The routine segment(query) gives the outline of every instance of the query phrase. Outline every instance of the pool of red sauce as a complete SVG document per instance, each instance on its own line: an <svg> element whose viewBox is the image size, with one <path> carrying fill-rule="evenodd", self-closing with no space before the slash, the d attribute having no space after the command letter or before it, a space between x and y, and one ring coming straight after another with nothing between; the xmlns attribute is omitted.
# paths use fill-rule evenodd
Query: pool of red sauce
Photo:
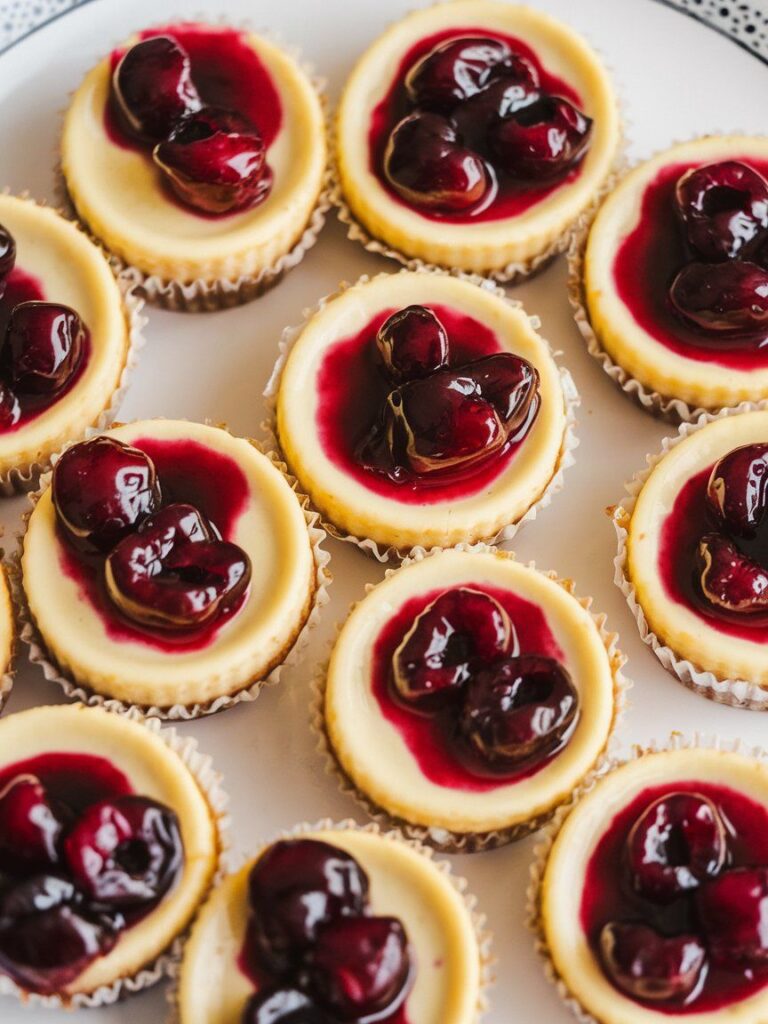
<svg viewBox="0 0 768 1024"><path fill-rule="evenodd" d="M641 899L625 884L623 847L633 824L650 804L665 794L683 790L698 793L712 800L720 809L733 827L733 834L729 839L734 867L768 864L768 813L762 805L725 786L696 782L677 781L644 790L615 817L600 840L587 866L580 910L581 925L599 961L599 932L608 921L642 920L670 934L697 930L691 911L680 900L662 909ZM637 1002L664 1013L680 1015L715 1011L755 993L768 983L768 972L740 971L711 966L700 995L688 1005Z"/></svg>
<svg viewBox="0 0 768 1024"><path fill-rule="evenodd" d="M696 552L701 536L714 528L708 516L705 499L707 484L712 470L710 466L691 477L682 487L661 528L658 562L660 576L666 592L671 599L691 609L710 626L728 635L758 643L768 643L768 621L764 618L751 624L748 616L730 618L715 612L701 595L696 574Z"/></svg>
<svg viewBox="0 0 768 1024"><path fill-rule="evenodd" d="M441 214L416 207L406 202L389 183L383 171L383 159L390 133L394 126L413 109L407 98L403 83L406 73L415 62L437 45L448 40L468 36L492 37L506 42L513 52L528 59L538 71L542 88L548 92L562 96L581 108L581 97L567 82L549 73L540 62L536 53L523 41L513 36L481 27L458 27L443 30L420 40L411 47L402 58L390 89L371 114L368 138L371 170L391 198L426 218L451 223L473 223L514 217L523 213L552 194L558 189L575 181L581 172L581 163L559 180L543 186L525 186L496 170L499 188L496 197L486 208L475 212Z"/></svg>
<svg viewBox="0 0 768 1024"><path fill-rule="evenodd" d="M162 440L154 438L139 438L130 443L145 452L154 460L161 486L164 504L175 502L187 502L194 505L215 524L224 540L233 540L236 523L248 504L249 489L246 477L233 459L192 440ZM116 641L141 643L164 652L188 652L206 648L237 614L248 598L248 590L235 605L218 616L215 621L200 628L180 631L166 631L149 627L142 628L124 619L109 597L103 583L103 560L83 558L61 537L59 547L59 558L62 571L77 583L81 592L98 614L110 639Z"/></svg>
<svg viewBox="0 0 768 1024"><path fill-rule="evenodd" d="M76 812L80 812L89 806L102 800L133 794L133 789L126 776L107 759L93 755L58 752L51 752L7 765L0 765L0 791L17 776L26 774L36 776L55 800L60 800Z"/></svg>
<svg viewBox="0 0 768 1024"><path fill-rule="evenodd" d="M726 340L719 335L690 327L674 312L667 293L675 277L684 265L695 258L686 241L678 219L674 202L675 184L683 173L701 164L689 162L665 166L646 188L642 198L640 219L634 230L623 240L614 259L613 276L619 296L640 327L648 334L673 352L695 361L715 363L734 370L747 371L768 366L768 335L764 332ZM768 163L748 156L733 156L728 159L741 160L768 177Z"/></svg>
<svg viewBox="0 0 768 1024"><path fill-rule="evenodd" d="M0 340L4 337L8 321L14 307L21 303L31 301L47 301L42 283L38 278L26 272L16 265L7 279L4 292L0 296ZM91 354L90 336L86 328L86 342L79 366L66 385L54 394L18 396L22 411L19 421L11 427L0 428L0 433L14 433L42 414L72 390L83 376L90 360Z"/></svg>
<svg viewBox="0 0 768 1024"><path fill-rule="evenodd" d="M492 773L476 759L460 757L450 740L445 720L440 716L421 716L402 706L392 696L390 686L392 662L395 651L419 614L446 590L437 589L407 600L380 631L373 645L371 690L385 719L395 727L427 779L436 785L467 792L488 792L532 776L540 771L557 756L557 750L543 758L519 766L511 771ZM564 656L551 631L541 608L512 592L483 583L466 582L460 585L489 594L505 608L517 632L522 654L537 653L562 661Z"/></svg>
<svg viewBox="0 0 768 1024"><path fill-rule="evenodd" d="M375 340L378 329L397 308L392 307L380 311L354 336L338 340L325 354L317 376L318 396L316 419L319 439L328 459L359 483L377 494L401 502L425 505L468 497L490 486L509 464L525 439L508 445L489 460L467 470L458 469L428 477L420 477L396 483L383 475L363 468L355 458L355 449L374 424L377 415L392 387L385 377ZM431 308L443 323L449 336L449 361L455 366L504 350L497 337L491 329L472 317L446 306L431 304Z"/></svg>

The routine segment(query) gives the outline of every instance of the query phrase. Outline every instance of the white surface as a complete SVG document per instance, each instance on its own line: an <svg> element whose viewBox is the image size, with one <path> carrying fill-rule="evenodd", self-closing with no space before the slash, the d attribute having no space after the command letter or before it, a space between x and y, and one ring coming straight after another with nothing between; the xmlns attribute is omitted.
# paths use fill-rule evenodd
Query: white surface
<svg viewBox="0 0 768 1024"><path fill-rule="evenodd" d="M580 594L591 593L621 637L636 688L622 739L627 743L666 735L671 729L713 731L760 743L768 720L759 714L718 707L692 695L666 674L638 637L632 618L612 582L615 535L603 509L621 496L623 482L657 446L668 428L641 413L615 389L588 355L572 322L565 294L565 266L561 259L536 280L510 291L542 319L544 333L564 355L583 395L576 466L568 472L565 489L539 519L520 534L514 546L520 556L574 578ZM301 320L302 309L335 287L340 279L393 268L346 241L333 216L315 250L274 292L236 311L192 316L151 311L147 348L122 413L124 418L161 415L224 420L237 432L256 434L262 414L261 394L283 325ZM724 38L688 18L648 0L535 0L537 6L570 20L598 46L615 71L626 106L633 157L642 157L674 140L718 129L765 130L764 113L756 98L765 94L767 68ZM255 703L185 728L215 758L231 793L237 849L251 851L258 840L300 820L363 815L325 775L307 726L308 681L335 625L368 582L380 579L384 570L352 547L332 542L333 599L302 663ZM60 111L85 70L131 30L183 12L189 16L202 8L175 0L96 0L41 30L0 58L0 185L51 197L53 153ZM571 1019L545 981L523 925L525 889L534 839L497 852L454 859L489 914L499 960L490 1024L564 1023ZM250 19L299 46L327 77L334 98L358 53L392 18L414 6L413 0L286 0L281 4L240 0L207 0L206 14ZM119 1007L79 1014L93 1023L162 1022L166 1010L160 990ZM22 663L8 712L59 699L59 691ZM1 1024L37 1024L53 1017L0 999ZM26 499L3 502L0 517L10 538L18 527Z"/></svg>

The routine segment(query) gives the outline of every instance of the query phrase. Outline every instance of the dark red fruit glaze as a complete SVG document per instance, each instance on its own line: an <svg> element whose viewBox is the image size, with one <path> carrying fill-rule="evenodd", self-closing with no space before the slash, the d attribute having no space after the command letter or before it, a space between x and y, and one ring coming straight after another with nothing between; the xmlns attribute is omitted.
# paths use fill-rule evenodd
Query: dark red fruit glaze
<svg viewBox="0 0 768 1024"><path fill-rule="evenodd" d="M357 454L358 446L369 434L393 386L385 375L376 339L379 329L396 310L390 308L380 311L355 335L336 342L326 353L318 373L318 406L316 419L319 437L327 457L348 475L375 493L404 502L427 504L450 501L469 496L489 486L508 466L522 442L510 441L492 458L472 466L461 466L425 477L397 482L361 466ZM451 367L457 367L503 350L492 330L472 317L441 305L430 306L443 325L450 340L449 361Z"/></svg>
<svg viewBox="0 0 768 1024"><path fill-rule="evenodd" d="M768 322L758 314L751 314L752 329L738 333L702 329L686 322L674 308L669 291L678 274L689 264L701 258L687 243L685 231L676 213L675 194L679 178L698 165L683 163L664 167L643 193L638 225L620 245L614 261L613 274L619 296L641 328L671 351L696 361L711 362L734 370L747 371L768 366ZM753 290L758 305L765 305L767 294L758 268L746 263L749 272L726 268L726 274L739 277L738 286L733 285L727 305L741 309L749 305ZM717 305L720 299L712 299L700 283L687 301L688 307L711 307L712 313L706 316L718 320ZM738 158L764 176L768 175L768 163L747 156ZM711 270L713 274L725 269L716 263Z"/></svg>
<svg viewBox="0 0 768 1024"><path fill-rule="evenodd" d="M237 965L258 991L246 1004L241 1021L247 1024L408 1024L405 1004L415 973L404 925L396 918L371 915L368 908L369 884L365 871L351 855L327 842L300 838L279 841L267 849L253 866L249 880L249 922Z"/></svg>
<svg viewBox="0 0 768 1024"><path fill-rule="evenodd" d="M467 146L480 146L485 144L486 127L499 111L510 111L529 102L532 91L531 80L538 80L542 91L560 96L579 107L582 99L566 82L548 73L541 64L533 50L517 38L494 31L492 43L506 45L519 60L513 62L503 86L498 85L467 64L469 72L460 76L470 89L463 89L465 100L451 111ZM406 84L409 70L435 47L452 39L487 37L488 33L481 28L451 28L420 40L404 55L388 92L372 113L369 131L370 168L390 195L399 202L407 202L389 182L384 171L386 150L393 128L414 109ZM408 206L425 218L458 223L470 223L514 217L542 201L558 189L576 180L580 172L579 163L554 182L527 185L509 176L495 162L490 186L478 208L466 211L467 202L459 203L457 210ZM413 88L413 98L418 97L430 104L429 109L447 112L445 102L431 102L430 97L445 96L445 83L451 75L438 75L443 81L422 81L421 88ZM458 155L450 159L456 164L456 174L450 176L451 187L456 189L466 175L466 159ZM472 88L481 81L488 90L470 96Z"/></svg>
<svg viewBox="0 0 768 1024"><path fill-rule="evenodd" d="M383 715L398 731L425 776L436 785L467 792L487 792L530 776L544 768L556 754L557 750L514 766L492 768L463 745L456 742L455 721L442 716L415 714L394 698L391 685L393 658L398 647L421 613L445 592L437 590L410 599L403 604L381 630L373 646L371 688ZM467 582L464 587L490 596L505 610L519 639L519 648L522 655L536 654L562 662L563 654L550 630L542 609L513 593L486 585Z"/></svg>
<svg viewBox="0 0 768 1024"><path fill-rule="evenodd" d="M768 813L764 807L729 787L690 780L646 789L615 817L600 840L587 866L580 910L581 925L597 959L601 961L601 935L605 926L615 921L654 929L657 937L623 935L625 963L640 952L650 975L660 963L669 971L676 958L674 949L659 947L659 938L675 936L692 937L692 946L703 943L710 951L708 972L686 1002L682 999L661 1001L635 998L659 1012L674 1014L713 1012L752 995L768 982L768 973L754 963L746 964L731 958L727 966L714 955L711 941L701 928L697 900L704 909L705 894L711 885L718 888L728 880L729 927L738 929L738 920L749 921L753 906L743 891L746 886L739 886L737 869L748 866L768 864ZM634 891L627 877L626 843L636 822L657 800L681 792L700 795L716 806L725 821L730 859L725 870L716 880L706 882L691 894L663 904L645 899ZM685 961L690 968L696 949L690 947ZM716 892L708 902L715 914ZM666 981L681 981L667 972ZM723 932L726 943L732 937Z"/></svg>
<svg viewBox="0 0 768 1024"><path fill-rule="evenodd" d="M21 986L41 993L58 992L74 980L97 956L107 954L123 931L144 918L174 881L184 856L175 815L168 808L134 795L127 778L108 760L98 756L54 752L0 767L0 970L12 976ZM107 806L122 815L115 843L110 828L92 828L94 814L104 826ZM111 841L111 862L100 858ZM120 896L129 889L133 899Z"/></svg>
<svg viewBox="0 0 768 1024"><path fill-rule="evenodd" d="M141 438L131 443L134 447L146 453L153 461L161 484L163 501L169 503L180 502L192 505L214 524L224 541L231 540L238 520L248 504L249 488L245 475L232 459L194 441ZM81 592L99 615L109 636L113 641L142 643L162 651L190 651L203 649L215 640L221 629L236 615L245 596L221 613L214 623L187 630L161 630L146 626L133 626L121 616L103 585L103 562L82 556L66 543L62 534L59 556L62 570L79 585Z"/></svg>

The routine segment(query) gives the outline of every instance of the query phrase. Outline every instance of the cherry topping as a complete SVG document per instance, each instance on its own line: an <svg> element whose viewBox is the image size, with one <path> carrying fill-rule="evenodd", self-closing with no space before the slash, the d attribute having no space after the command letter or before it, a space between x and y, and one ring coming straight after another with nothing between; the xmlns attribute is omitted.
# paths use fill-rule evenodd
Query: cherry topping
<svg viewBox="0 0 768 1024"><path fill-rule="evenodd" d="M64 823L58 809L52 805L39 779L31 775L19 775L11 780L0 792L0 869L18 869L55 864L59 859L57 849Z"/></svg>
<svg viewBox="0 0 768 1024"><path fill-rule="evenodd" d="M768 270L748 261L734 261L723 264L689 263L677 274L669 293L672 305L679 314L701 329L712 332L734 333L758 330L768 328Z"/></svg>
<svg viewBox="0 0 768 1024"><path fill-rule="evenodd" d="M768 444L750 444L736 448L719 460L712 469L706 493L707 504L717 523L731 535L747 540L754 539L762 526L768 504Z"/></svg>
<svg viewBox="0 0 768 1024"><path fill-rule="evenodd" d="M309 983L321 1002L341 1021L353 1021L359 1024L380 1019L385 1014L394 1013L406 997L411 979L411 968L407 936L401 922L397 918L358 916L339 918L322 928L308 957Z"/></svg>
<svg viewBox="0 0 768 1024"><path fill-rule="evenodd" d="M251 577L251 564L248 555L238 545L220 540L212 525L191 505L176 503L163 507L117 544L107 557L104 570L107 590L111 598L125 616L143 625L174 629L192 628L204 624L235 604L247 587Z"/></svg>
<svg viewBox="0 0 768 1024"><path fill-rule="evenodd" d="M437 114L416 112L401 120L391 133L384 158L384 171L392 186L410 203L439 212L455 212L467 210L479 204L486 196L492 185L491 172L478 154L464 146L454 122Z"/></svg>
<svg viewBox="0 0 768 1024"><path fill-rule="evenodd" d="M762 965L768 962L768 932L765 924L768 919L768 867L733 869L702 886L697 892L697 905L700 921L714 959L725 963L744 962Z"/></svg>
<svg viewBox="0 0 768 1024"><path fill-rule="evenodd" d="M554 750L560 745L576 718L579 701L577 692L567 671L555 660L539 655L528 654L509 657L477 672L468 682L465 701L459 720L459 730L475 754L491 766L509 767L535 756L541 756Z"/></svg>
<svg viewBox="0 0 768 1024"><path fill-rule="evenodd" d="M178 122L167 138L156 145L153 151L153 158L181 201L199 210L213 214L229 213L254 207L266 198L272 186L272 172L266 164L266 148L258 128L245 117L233 111L208 106Z"/></svg>
<svg viewBox="0 0 768 1024"><path fill-rule="evenodd" d="M562 174L581 159L589 145L593 121L566 99L558 96L545 95L492 124L489 129L488 144L503 168L510 176L525 180L546 180Z"/></svg>
<svg viewBox="0 0 768 1024"><path fill-rule="evenodd" d="M514 57L503 68L503 73L491 80L484 88L454 110L451 115L465 140L481 151L487 148L487 130L500 119L505 119L514 115L523 108L537 101L540 97L536 74L531 75L532 67L524 58Z"/></svg>
<svg viewBox="0 0 768 1024"><path fill-rule="evenodd" d="M676 185L676 203L691 245L704 259L719 261L743 256L753 243L759 242L768 226L768 181L749 165L736 161L725 161L691 169L682 176Z"/></svg>
<svg viewBox="0 0 768 1024"><path fill-rule="evenodd" d="M446 41L436 46L411 67L405 78L405 85L409 98L414 105L428 109L445 112L477 93L496 75L512 63L521 69L530 85L538 85L537 73L530 63L519 57L513 57L507 44L498 39L478 37L465 37Z"/></svg>
<svg viewBox="0 0 768 1024"><path fill-rule="evenodd" d="M605 925L600 936L600 948L604 966L613 983L631 997L656 1002L685 1000L693 994L704 977L707 959L706 950L698 937L692 934L664 937L650 927L642 924L612 922Z"/></svg>
<svg viewBox="0 0 768 1024"><path fill-rule="evenodd" d="M64 840L63 851L68 868L77 885L93 900L110 907L123 908L158 900L173 884L182 861L183 847L176 814L169 808L147 798L132 795L102 801L87 808Z"/></svg>
<svg viewBox="0 0 768 1024"><path fill-rule="evenodd" d="M8 429L16 425L21 419L22 411L19 399L7 384L0 380L0 429Z"/></svg>
<svg viewBox="0 0 768 1024"><path fill-rule="evenodd" d="M144 40L131 47L123 56L115 69L112 80L113 96L124 127L130 134L144 142L155 142L167 137L179 120L200 110L202 103L192 80L190 60L186 50L172 37L161 35Z"/></svg>
<svg viewBox="0 0 768 1024"><path fill-rule="evenodd" d="M16 246L14 237L9 230L0 223L0 298L5 290L5 284L9 276L15 265L16 257Z"/></svg>
<svg viewBox="0 0 768 1024"><path fill-rule="evenodd" d="M418 305L411 305L391 315L377 331L376 342L388 375L393 382L398 383L427 376L431 373L446 366L448 361L448 338L445 328L431 309Z"/></svg>
<svg viewBox="0 0 768 1024"><path fill-rule="evenodd" d="M509 654L517 655L519 648L516 633L504 609L495 599L484 593L467 588L457 588L441 595L418 616L393 655L392 680L397 698L413 710L435 711L456 699L475 670Z"/></svg>
<svg viewBox="0 0 768 1024"><path fill-rule="evenodd" d="M69 540L85 551L108 552L120 538L136 527L159 507L161 497L154 464L145 453L114 438L102 436L71 446L55 464L52 480L52 496L59 520Z"/></svg>
<svg viewBox="0 0 768 1024"><path fill-rule="evenodd" d="M49 874L29 876L20 881L15 881L0 892L0 920L13 919L44 912L68 904L74 904L82 901L76 888L71 881L59 875Z"/></svg>
<svg viewBox="0 0 768 1024"><path fill-rule="evenodd" d="M250 999L244 1011L241 1024L331 1024L328 1018L306 993L296 988L272 988L259 992Z"/></svg>
<svg viewBox="0 0 768 1024"><path fill-rule="evenodd" d="M343 916L363 914L367 904L369 883L367 876L353 857L330 844L312 839L295 839L276 842L257 861L250 874L249 891L259 955L269 970L281 975L294 966L315 940L321 927Z"/></svg>
<svg viewBox="0 0 768 1024"><path fill-rule="evenodd" d="M704 881L719 874L727 864L728 850L725 826L718 810L709 799L694 793L678 792L663 797L651 804L635 824L627 840L627 855L634 888L646 898L658 903L667 903L696 888Z"/></svg>
<svg viewBox="0 0 768 1024"><path fill-rule="evenodd" d="M708 602L719 609L740 614L765 613L768 609L768 571L760 564L740 551L733 541L720 534L712 533L704 536L699 543L698 552L701 591Z"/></svg>
<svg viewBox="0 0 768 1024"><path fill-rule="evenodd" d="M69 307L54 303L31 301L18 304L13 308L7 326L0 359L5 380L16 392L24 394L46 394L58 391L70 380L81 362L86 340L85 328L78 314Z"/></svg>

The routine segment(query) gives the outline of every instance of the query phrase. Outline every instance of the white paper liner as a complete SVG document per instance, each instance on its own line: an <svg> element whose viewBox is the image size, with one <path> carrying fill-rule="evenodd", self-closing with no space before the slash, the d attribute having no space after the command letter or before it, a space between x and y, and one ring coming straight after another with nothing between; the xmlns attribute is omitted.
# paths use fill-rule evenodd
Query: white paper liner
<svg viewBox="0 0 768 1024"><path fill-rule="evenodd" d="M325 725L324 706L329 660L345 622L339 622L327 656L319 667L311 685L311 727L316 739L316 748L324 760L326 774L334 778L344 794L355 800L381 828L395 827L409 839L425 844L443 853L473 853L497 848L528 836L550 820L560 803L571 798L567 793L544 813L507 827L486 831L457 832L443 827L432 827L412 822L391 814L378 804L349 777L336 756ZM599 633L610 663L614 682L614 715L605 744L586 774L596 771L614 753L617 731L629 704L628 692L632 685L622 671L627 659L618 648L618 633L607 631L605 614L592 611L593 599L577 597L573 580L560 578L556 572L537 570L535 562L523 563L526 568L536 571L557 583L589 613ZM459 551L493 553L500 557L516 560L514 554L496 549L486 544L456 546ZM421 552L403 561L400 567L386 570L384 580L410 565L436 555L439 551ZM366 597L379 584L367 584L365 590ZM360 602L355 602L349 607L348 617Z"/></svg>
<svg viewBox="0 0 768 1024"><path fill-rule="evenodd" d="M540 496L517 521L507 524L492 536L477 539L493 545L510 541L524 524L535 520L539 512L549 506L553 498L564 486L564 471L576 463L574 453L580 442L576 434L576 412L581 400L574 381L568 369L558 363L561 352L552 350L547 340L543 339L557 365L565 408L566 420L562 443L553 474ZM342 282L336 291L323 297L314 306L303 310L304 319L299 325L285 327L278 345L279 354L263 393L267 408L267 419L261 424L267 438L267 447L278 454L281 460L285 459L278 437L276 421L277 399L281 378L291 350L310 320L329 303L351 288L384 277L396 277L396 273L409 273L408 268L404 268L394 274L363 275L354 282ZM377 543L374 539L348 534L321 515L322 527L334 539L353 544L381 563L411 557L428 549L418 545L405 550ZM516 309L524 310L521 302L508 298L502 288L486 278L457 272L452 274L442 268L419 268L418 272L457 277L494 294ZM538 332L541 326L539 318L528 314L529 325ZM440 550L439 545L431 550Z"/></svg>
<svg viewBox="0 0 768 1024"><path fill-rule="evenodd" d="M646 746L635 744L627 757L606 762L599 772L593 773L573 795L569 803L560 807L544 831L534 850L527 892L526 911L526 923L534 938L536 951L543 964L545 975L567 1007L581 1024L613 1024L608 1020L597 1020L574 996L556 970L546 938L541 911L541 889L550 853L562 826L579 801L589 794L604 776L624 764L637 761L649 754L667 751L709 749L751 757L761 761L768 760L768 753L761 747L753 747L740 740L724 740L716 735L695 732L690 738L674 731L664 742L653 740Z"/></svg>
<svg viewBox="0 0 768 1024"><path fill-rule="evenodd" d="M95 692L58 667L33 621L22 583L21 558L23 547L23 533L19 534L17 548L8 558L8 575L19 624L19 638L27 647L28 660L41 668L46 679L59 685L67 697L90 706L96 706L124 714L133 710L148 718L156 718L168 721L187 721L224 711L240 703L255 701L263 687L277 685L284 669L297 663L306 648L311 631L319 621L322 608L330 601L328 591L332 578L329 568L330 556L323 545L326 534L319 524L319 516L310 506L308 498L299 491L297 482L274 452L265 451L257 441L249 440L253 446L264 453L289 483L301 505L311 545L314 567L313 591L309 611L300 625L281 662L264 677L253 680L235 693L222 695L208 702L189 705L177 704L169 706L139 706ZM33 508L51 478L47 473L40 481L40 489L29 496ZM25 521L31 514L31 510L25 515ZM93 430L88 436L99 433Z"/></svg>
<svg viewBox="0 0 768 1024"><path fill-rule="evenodd" d="M702 416L719 412L722 407L705 408L693 406L680 398L660 393L642 383L615 361L603 347L590 321L585 295L583 270L585 253L590 229L603 201L607 196L607 191L594 209L589 220L582 224L579 231L575 232L567 252L568 274L567 287L569 300L576 325L586 344L588 354L595 359L614 384L645 411L675 425L686 422L694 423ZM676 145L681 144L679 140L655 151L643 160L622 168L614 177L610 191L614 190L631 172ZM693 141L701 136L694 136L684 141ZM725 133L708 133L716 136Z"/></svg>
<svg viewBox="0 0 768 1024"><path fill-rule="evenodd" d="M268 843L259 844L264 848L274 842L320 831L352 831L372 833L389 842L405 844L429 860L443 875L460 896L471 918L476 938L480 961L480 980L476 1014L471 1024L478 1024L489 1008L488 992L495 980L494 972L497 961L493 953L493 936L488 927L486 915L479 910L477 898L470 892L467 880L453 871L449 862L435 858L434 850L417 840L403 835L400 830L383 828L377 823L359 824L350 818L337 822L330 819L323 819L313 824L305 822L280 833ZM172 967L170 973L172 981L167 994L170 1007L170 1016L165 1024L181 1024L178 994L183 950L182 955Z"/></svg>
<svg viewBox="0 0 768 1024"><path fill-rule="evenodd" d="M164 726L157 720L145 719L135 709L125 716L137 722L161 739L178 757L195 779L207 802L217 835L218 851L216 866L207 891L196 910L195 917L210 893L230 870L230 818L228 810L229 798L222 786L222 776L214 767L211 757L200 752L195 738L180 736L174 728ZM27 1006L68 1010L109 1006L153 986L168 976L179 957L186 937L194 922L194 917L183 932L173 938L166 950L152 962L143 966L135 974L121 978L90 993L82 993L67 997L40 994L23 990L7 975L0 973L0 996L14 996Z"/></svg>
<svg viewBox="0 0 768 1024"><path fill-rule="evenodd" d="M658 453L646 456L647 468L637 472L625 485L625 497L610 512L617 536L618 552L614 559L614 581L624 596L635 620L642 640L652 649L663 666L688 688L702 696L722 704L753 710L768 710L768 688L745 680L721 677L680 657L651 630L628 573L627 556L628 525L639 494L654 468L660 463L667 453L692 434L712 422L731 416L768 408L768 399L758 403L745 403L713 413L700 413L695 422L682 422L676 435L665 438Z"/></svg>
<svg viewBox="0 0 768 1024"><path fill-rule="evenodd" d="M316 242L323 227L331 204L332 177L330 148L320 191L307 223L295 244L271 265L254 274L239 274L229 279L206 280L201 278L187 283L146 273L111 251L103 240L91 230L85 219L78 212L68 189L61 168L57 141L55 160L55 187L59 203L70 219L76 220L106 255L116 275L123 277L152 304L170 311L209 312L232 307L252 301L279 283L285 273L297 266ZM322 106L326 141L329 137L329 115L325 79L317 75L312 64L302 58L300 49L287 43L273 30L255 29L249 19L230 20L224 14L211 18L180 16L183 21L196 20L211 25L226 25L236 30L252 32L279 47L293 59L312 86Z"/></svg>
<svg viewBox="0 0 768 1024"><path fill-rule="evenodd" d="M143 313L144 300L138 292L130 278L115 271L116 280L121 294L124 313L128 329L128 341L124 364L116 389L105 401L109 403L90 427L96 430L104 430L112 424L124 399L141 350L145 344L143 331L148 319ZM37 487L41 475L51 467L50 456L41 460L15 467L4 473L0 473L0 496L9 497L19 493L25 493ZM44 201L37 201L27 192L22 192L16 197L41 207L50 206ZM66 208L54 206L53 211L70 221ZM14 195L9 189L3 189L2 195ZM79 441L83 435L70 439ZM79 225L75 225L85 234Z"/></svg>

